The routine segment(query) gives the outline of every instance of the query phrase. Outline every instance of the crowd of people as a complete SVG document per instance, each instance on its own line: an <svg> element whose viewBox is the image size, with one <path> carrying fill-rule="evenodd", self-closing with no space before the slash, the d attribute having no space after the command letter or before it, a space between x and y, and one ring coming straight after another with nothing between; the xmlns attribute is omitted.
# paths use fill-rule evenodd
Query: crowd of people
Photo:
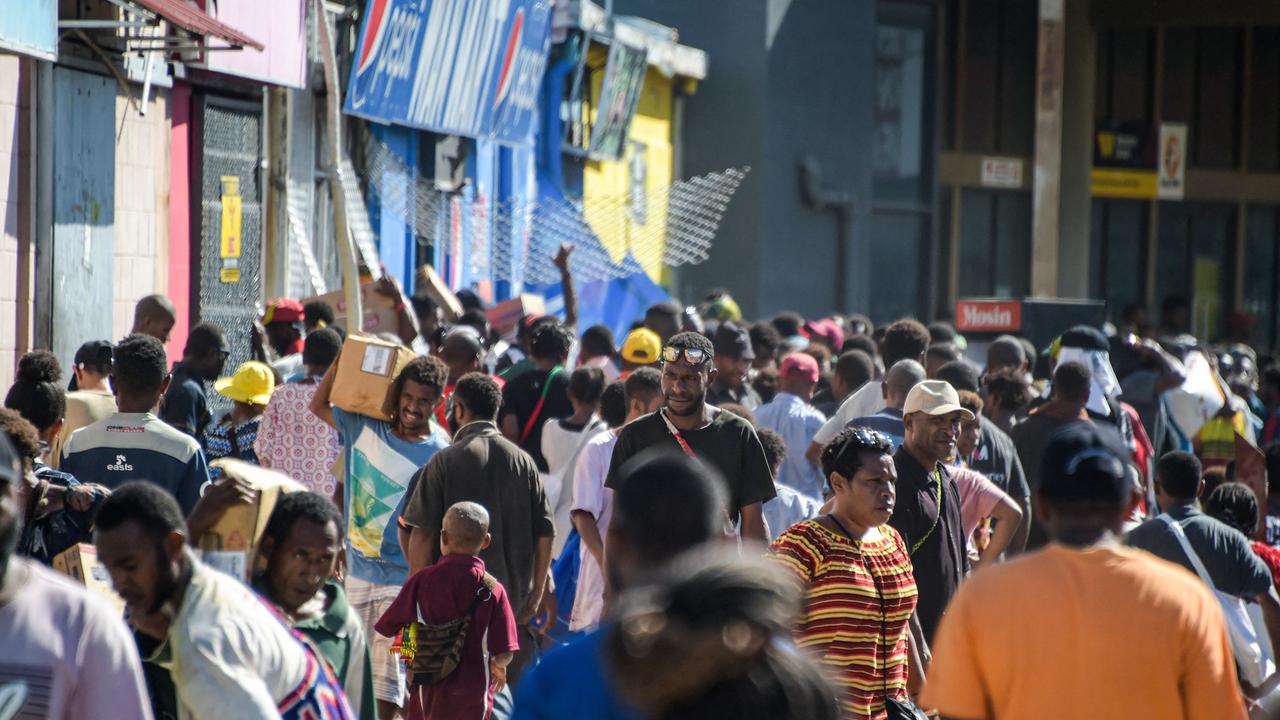
<svg viewBox="0 0 1280 720"><path fill-rule="evenodd" d="M505 336L491 327L483 301L464 290L456 317L429 295L406 296L393 280L375 285L396 309L397 330L382 337L414 352L395 373L381 417L334 405L346 335L325 303L276 299L250 331L252 360L230 369L230 328L195 324L174 364L164 350L175 319L172 303L156 295L138 303L132 334L115 342L91 338L76 352L70 373L45 349L23 355L0 417L0 718L600 719L721 717L802 719L1240 717L1280 713L1275 651L1280 644L1280 400L1280 364L1241 342L1211 344L1186 334L1186 303L1170 298L1157 326L1129 307L1122 327L1065 326L1046 348L1020 337L966 338L946 323L901 319L880 328L862 314L806 319L792 312L747 323L728 291L712 291L698 306L652 305L619 342L604 325L579 330L566 248L556 259L566 291L566 317L525 314ZM231 508L256 500L255 487L226 459L274 470L301 486L276 500L245 581L206 564L199 542ZM92 544L121 606L49 567L80 544Z"/></svg>

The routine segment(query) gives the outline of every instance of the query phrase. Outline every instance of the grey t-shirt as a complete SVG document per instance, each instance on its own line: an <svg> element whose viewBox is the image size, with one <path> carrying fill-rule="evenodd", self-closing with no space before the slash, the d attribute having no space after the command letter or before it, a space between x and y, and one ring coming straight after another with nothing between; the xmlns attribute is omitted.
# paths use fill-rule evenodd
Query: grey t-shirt
<svg viewBox="0 0 1280 720"><path fill-rule="evenodd" d="M1181 524L1189 542L1205 567L1217 590L1240 598L1251 599L1267 591L1273 583L1267 566L1252 550L1248 539L1236 529L1202 513L1195 506L1180 506L1165 510L1170 517ZM1146 550L1157 556L1185 567L1191 572L1195 570L1172 529L1160 518L1152 518L1129 532L1126 541L1128 545Z"/></svg>
<svg viewBox="0 0 1280 720"><path fill-rule="evenodd" d="M980 434L979 441L969 465L971 469L983 474L1012 498L1018 500L1029 497L1030 490L1022 461L1013 441L1008 434L984 417L979 416Z"/></svg>

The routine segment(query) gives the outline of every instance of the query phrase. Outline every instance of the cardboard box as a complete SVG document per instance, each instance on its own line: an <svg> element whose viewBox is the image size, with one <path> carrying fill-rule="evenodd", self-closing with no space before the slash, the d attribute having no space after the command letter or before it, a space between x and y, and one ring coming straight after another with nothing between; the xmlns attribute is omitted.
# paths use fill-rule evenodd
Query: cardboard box
<svg viewBox="0 0 1280 720"><path fill-rule="evenodd" d="M385 421L391 421L396 399L387 397L392 384L402 369L417 356L409 349L367 336L348 335L339 358L330 400L333 405L345 411Z"/></svg>
<svg viewBox="0 0 1280 720"><path fill-rule="evenodd" d="M200 538L198 545L205 563L228 574L250 580L254 567L257 548L278 498L284 493L302 491L304 487L284 474L235 459L225 458L211 462L211 467L220 468L225 475L243 480L258 492L252 504L234 506L226 511L216 524Z"/></svg>
<svg viewBox="0 0 1280 720"><path fill-rule="evenodd" d="M492 328L500 335L504 336L513 330L522 317L531 314L543 315L546 311L545 301L542 296L530 294L522 294L517 297L498 303L486 311L486 316Z"/></svg>
<svg viewBox="0 0 1280 720"><path fill-rule="evenodd" d="M423 265L418 270L415 277L415 292L427 295L435 299L440 306L446 319L450 322L454 322L464 313L461 303L443 280L430 265Z"/></svg>
<svg viewBox="0 0 1280 720"><path fill-rule="evenodd" d="M327 302L334 310L336 325L349 332L355 330L373 334L387 332L399 335L399 320L394 301L374 290L375 283L369 282L361 285L360 291L363 320L361 327L352 329L348 315L345 294L341 289L322 295L301 299L303 305L315 301Z"/></svg>
<svg viewBox="0 0 1280 720"><path fill-rule="evenodd" d="M54 569L67 575L84 585L87 589L111 603L120 615L124 614L125 604L122 598L114 591L108 571L98 559L95 546L85 543L81 543L56 556L53 560Z"/></svg>

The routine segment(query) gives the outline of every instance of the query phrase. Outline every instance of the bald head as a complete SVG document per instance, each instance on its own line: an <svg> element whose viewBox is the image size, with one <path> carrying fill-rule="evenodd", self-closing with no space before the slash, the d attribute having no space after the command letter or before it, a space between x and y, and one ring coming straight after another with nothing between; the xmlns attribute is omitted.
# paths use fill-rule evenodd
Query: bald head
<svg viewBox="0 0 1280 720"><path fill-rule="evenodd" d="M882 383L882 391L888 408L900 409L904 407L907 395L914 386L926 379L926 372L924 367L918 362L914 360L900 360L888 370Z"/></svg>
<svg viewBox="0 0 1280 720"><path fill-rule="evenodd" d="M163 295L154 294L146 296L139 300L135 307L132 334L143 334L152 336L164 343L168 342L169 335L176 321L176 311L171 301Z"/></svg>
<svg viewBox="0 0 1280 720"><path fill-rule="evenodd" d="M1027 362L1027 358L1021 342L1015 337L1008 335L1001 335L992 342L987 351L987 373L993 373L1007 369L1018 371L1024 370Z"/></svg>
<svg viewBox="0 0 1280 720"><path fill-rule="evenodd" d="M485 508L477 503L464 501L455 504L448 509L443 520L441 541L443 553L465 554L476 555L488 542L489 514Z"/></svg>

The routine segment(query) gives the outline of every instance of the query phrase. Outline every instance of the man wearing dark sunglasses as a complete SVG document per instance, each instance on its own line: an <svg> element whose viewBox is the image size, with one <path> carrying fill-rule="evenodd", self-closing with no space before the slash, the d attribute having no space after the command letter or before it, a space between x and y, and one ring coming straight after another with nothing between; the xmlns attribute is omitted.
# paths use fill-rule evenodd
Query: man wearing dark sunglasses
<svg viewBox="0 0 1280 720"><path fill-rule="evenodd" d="M614 488L622 467L632 457L652 448L683 453L717 469L723 479L729 500L726 510L731 523L741 519L739 532L743 539L766 543L768 534L760 504L776 496L772 475L760 441L751 425L736 415L707 404L707 389L716 376L712 343L701 334L687 332L674 335L662 351L662 391L666 406L623 427L611 459L605 487Z"/></svg>

